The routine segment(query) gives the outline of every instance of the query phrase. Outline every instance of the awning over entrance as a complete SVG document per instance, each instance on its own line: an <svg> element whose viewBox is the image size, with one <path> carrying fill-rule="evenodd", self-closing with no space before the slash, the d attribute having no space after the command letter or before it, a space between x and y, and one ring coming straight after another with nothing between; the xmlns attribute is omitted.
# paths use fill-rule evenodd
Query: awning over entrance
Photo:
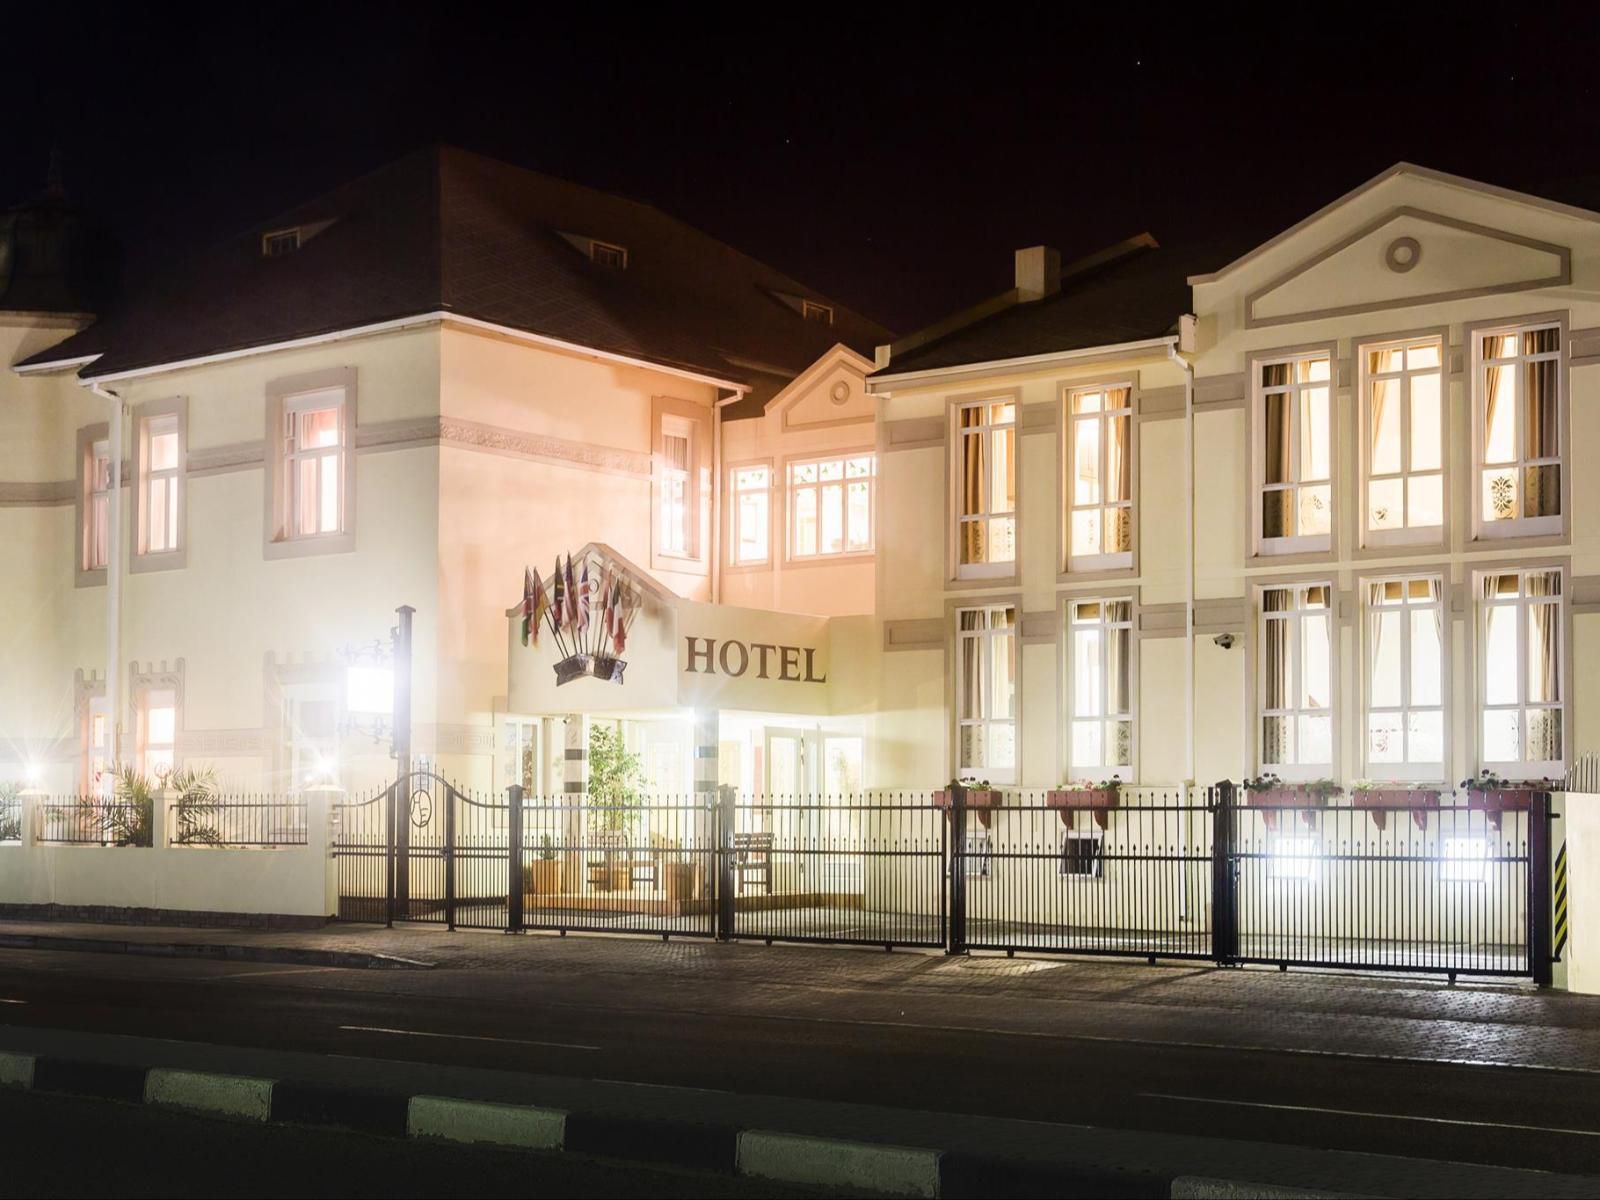
<svg viewBox="0 0 1600 1200"><path fill-rule="evenodd" d="M683 709L721 709L825 716L833 712L836 686L830 682L832 618L706 603L679 598L609 546L592 542L574 555L575 570L587 563L592 573L607 572L624 579L641 601L621 659L628 663L619 682L582 676L559 685L554 667L562 657L545 628L537 646L521 644L522 608L520 603L508 609L508 695L511 712L529 713Z"/></svg>

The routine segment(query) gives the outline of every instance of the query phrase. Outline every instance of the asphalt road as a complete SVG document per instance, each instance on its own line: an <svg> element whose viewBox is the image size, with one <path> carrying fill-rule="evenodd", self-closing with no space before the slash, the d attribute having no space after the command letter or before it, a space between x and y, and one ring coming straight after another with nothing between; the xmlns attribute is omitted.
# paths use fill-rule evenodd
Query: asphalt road
<svg viewBox="0 0 1600 1200"><path fill-rule="evenodd" d="M0 1194L15 1196L285 1197L501 1196L508 1197L742 1197L818 1195L737 1177L597 1161L573 1154L544 1154L384 1139L351 1132L210 1120L139 1105L0 1090L0 1124L8 1151L0 1175ZM78 1130L78 1138L62 1137L63 1130Z"/></svg>
<svg viewBox="0 0 1600 1200"><path fill-rule="evenodd" d="M815 990L788 1006L775 990L760 1012L738 1011L704 991L641 988L635 976L563 978L558 974L469 971L387 972L10 950L0 951L0 1023L660 1084L1131 1129L1206 1135L1586 1174L1600 1174L1600 1094L1595 1073L1413 1061L1075 1035L1067 1004L1026 1028L1014 1020L983 1027L982 994L956 998L963 1020L893 1019L858 992Z"/></svg>

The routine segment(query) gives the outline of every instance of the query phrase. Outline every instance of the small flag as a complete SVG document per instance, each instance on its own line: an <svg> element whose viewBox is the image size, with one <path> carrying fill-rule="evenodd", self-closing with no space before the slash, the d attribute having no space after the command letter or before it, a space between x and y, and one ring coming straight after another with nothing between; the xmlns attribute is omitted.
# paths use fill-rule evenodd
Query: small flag
<svg viewBox="0 0 1600 1200"><path fill-rule="evenodd" d="M558 556L553 572L553 597L551 613L552 627L555 633L559 634L565 622L565 586L559 556Z"/></svg>
<svg viewBox="0 0 1600 1200"><path fill-rule="evenodd" d="M588 562L586 561L582 569L578 594L578 603L577 626L580 635L586 634L590 623L592 596Z"/></svg>
<svg viewBox="0 0 1600 1200"><path fill-rule="evenodd" d="M614 586L614 596L610 607L611 619L610 629L615 655L620 656L624 651L627 639L627 618L633 597L625 591L620 580Z"/></svg>
<svg viewBox="0 0 1600 1200"><path fill-rule="evenodd" d="M566 606L565 621L569 628L573 628L577 626L579 608L579 599L570 552L566 561L565 573Z"/></svg>
<svg viewBox="0 0 1600 1200"><path fill-rule="evenodd" d="M522 604L521 642L525 647L529 645L531 632L536 636L536 628L533 624L534 597L535 589L531 570L525 567L525 576L524 593Z"/></svg>
<svg viewBox="0 0 1600 1200"><path fill-rule="evenodd" d="M538 646L539 631L549 607L549 601L542 581L536 569L532 573L533 593L531 615L531 633L533 645Z"/></svg>

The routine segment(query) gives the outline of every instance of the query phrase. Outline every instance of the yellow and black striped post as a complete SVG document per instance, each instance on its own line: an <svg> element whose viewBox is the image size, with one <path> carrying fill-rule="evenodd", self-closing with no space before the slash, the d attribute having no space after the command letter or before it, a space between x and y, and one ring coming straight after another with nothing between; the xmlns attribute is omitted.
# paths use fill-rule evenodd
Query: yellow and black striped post
<svg viewBox="0 0 1600 1200"><path fill-rule="evenodd" d="M1553 955L1555 960L1560 961L1569 936L1569 924L1567 894L1567 849L1564 841L1557 854L1554 867L1553 882Z"/></svg>

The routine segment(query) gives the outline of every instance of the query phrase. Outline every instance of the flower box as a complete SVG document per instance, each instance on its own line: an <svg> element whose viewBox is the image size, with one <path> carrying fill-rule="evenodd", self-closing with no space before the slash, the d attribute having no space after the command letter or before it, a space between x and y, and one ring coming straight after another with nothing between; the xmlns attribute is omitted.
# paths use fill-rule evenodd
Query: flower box
<svg viewBox="0 0 1600 1200"><path fill-rule="evenodd" d="M988 788L980 789L966 789L964 807L968 810L976 812L983 827L987 829L990 825L992 811L1002 805L1002 794L999 789ZM950 789L938 789L933 794L934 807L949 809L953 807L952 794Z"/></svg>
<svg viewBox="0 0 1600 1200"><path fill-rule="evenodd" d="M1120 789L1110 788L1062 788L1047 790L1045 798L1046 806L1057 810L1064 825L1071 825L1073 813L1081 809L1091 811L1097 825L1104 830L1108 827L1109 810L1120 806Z"/></svg>
<svg viewBox="0 0 1600 1200"><path fill-rule="evenodd" d="M1262 815L1266 829L1274 832L1278 827L1278 810L1299 810L1306 827L1315 826L1316 810L1328 807L1329 793L1303 786L1283 785L1259 790L1248 789L1244 791L1246 806L1265 810Z"/></svg>
<svg viewBox="0 0 1600 1200"><path fill-rule="evenodd" d="M1532 797L1537 793L1548 789L1530 786L1495 789L1467 789L1467 808L1485 812L1491 827L1497 830L1501 828L1503 814L1508 811L1526 812L1531 809Z"/></svg>
<svg viewBox="0 0 1600 1200"><path fill-rule="evenodd" d="M1427 818L1426 809L1439 809L1441 792L1437 789L1392 788L1374 788L1352 793L1352 807L1367 810L1379 831L1386 829L1388 810L1409 810L1414 824L1420 830L1425 830Z"/></svg>

